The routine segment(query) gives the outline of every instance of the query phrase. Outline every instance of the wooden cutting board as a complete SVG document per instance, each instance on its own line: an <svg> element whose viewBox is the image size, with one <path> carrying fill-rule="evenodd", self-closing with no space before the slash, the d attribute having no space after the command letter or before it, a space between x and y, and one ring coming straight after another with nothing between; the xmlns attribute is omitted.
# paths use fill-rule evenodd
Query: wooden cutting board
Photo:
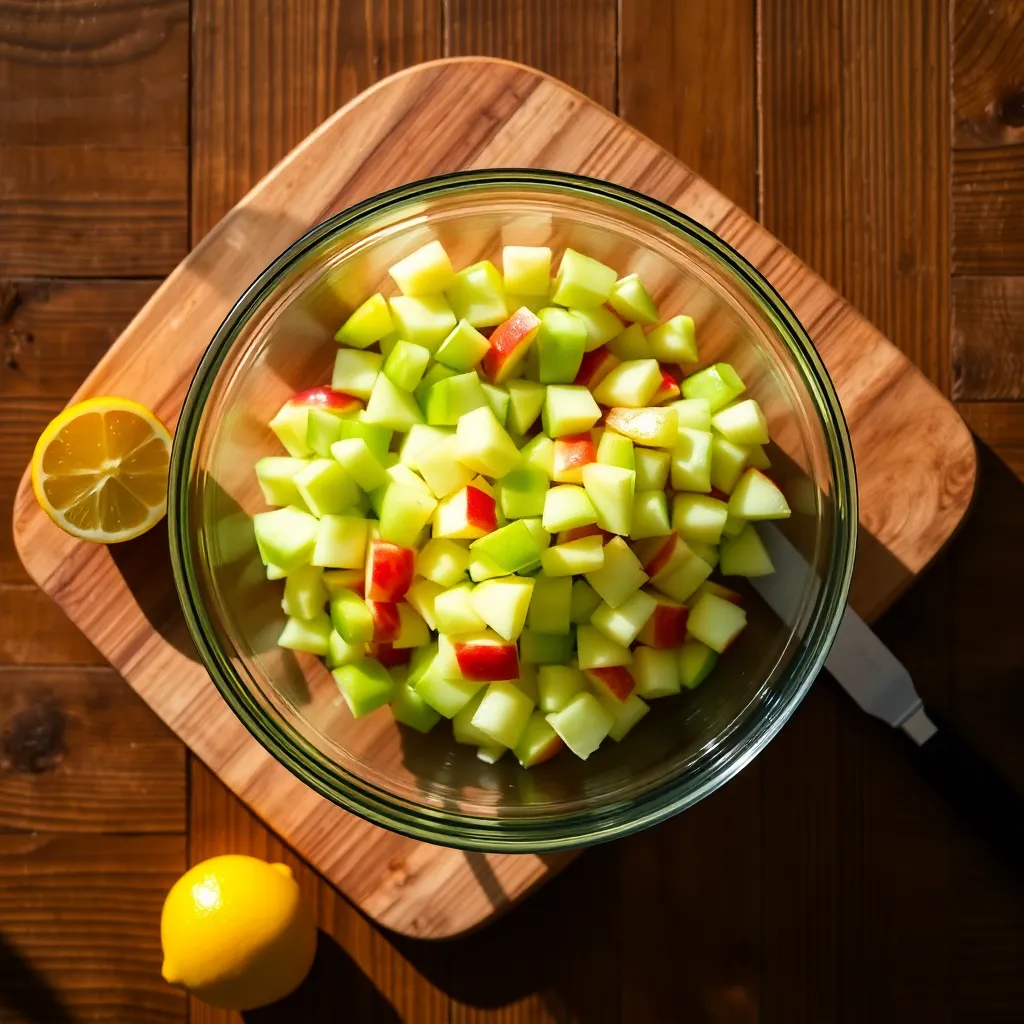
<svg viewBox="0 0 1024 1024"><path fill-rule="evenodd" d="M73 400L111 393L139 400L173 425L201 354L235 300L271 259L315 224L363 198L416 179L464 168L531 166L581 173L617 182L664 201L713 229L765 273L800 318L828 366L849 420L858 469L862 530L852 602L862 615L875 618L915 578L952 534L969 506L976 464L971 436L952 407L895 347L759 224L668 153L584 96L537 71L507 62L470 57L421 65L382 81L328 119L245 197L166 280L85 382ZM421 844L372 826L319 798L270 758L232 715L194 654L178 609L162 528L131 544L109 549L76 542L55 528L36 505L26 472L14 508L16 546L29 573L177 734L234 792L365 913L394 931L425 938L449 937L478 926L515 903L571 860L572 854L543 857L474 855Z"/></svg>

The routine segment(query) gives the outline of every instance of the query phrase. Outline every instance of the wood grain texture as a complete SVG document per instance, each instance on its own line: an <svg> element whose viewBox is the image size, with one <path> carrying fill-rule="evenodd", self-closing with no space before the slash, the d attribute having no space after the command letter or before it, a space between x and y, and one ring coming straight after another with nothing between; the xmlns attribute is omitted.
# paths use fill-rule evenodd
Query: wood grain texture
<svg viewBox="0 0 1024 1024"><path fill-rule="evenodd" d="M247 4L229 0L192 0L192 181L190 236L194 246L251 187L335 110L380 79L406 66L441 56L441 10L439 0L387 0L377 3L339 3L334 0L258 0Z"/></svg>
<svg viewBox="0 0 1024 1024"><path fill-rule="evenodd" d="M0 1019L31 1024L70 1024L74 1022L131 1022L135 1024L184 1024L186 1010L185 997L165 984L160 975L159 916L165 892L185 867L185 842L183 836L73 836L27 834L0 836Z"/></svg>
<svg viewBox="0 0 1024 1024"><path fill-rule="evenodd" d="M517 61L539 69L558 78L608 109L616 111L617 51L617 0L561 0L557 4L544 0L442 0L444 11L444 56L484 55Z"/></svg>
<svg viewBox="0 0 1024 1024"><path fill-rule="evenodd" d="M99 0L37 4L27 0L15 0L0 7L0 95L4 102L0 131L0 231L0 275L137 276L168 273L187 252L188 128L188 0Z"/></svg>
<svg viewBox="0 0 1024 1024"><path fill-rule="evenodd" d="M974 275L996 274L1019 275L1024 273L1024 145L1008 147L958 149L953 155L952 191L953 269L955 273Z"/></svg>
<svg viewBox="0 0 1024 1024"><path fill-rule="evenodd" d="M0 669L0 830L29 830L39 832L80 832L183 833L185 826L185 750L177 739L112 669L49 669L34 667Z"/></svg>
<svg viewBox="0 0 1024 1024"><path fill-rule="evenodd" d="M974 433L1002 459L1005 465L1024 483L1024 402L959 402L956 408Z"/></svg>
<svg viewBox="0 0 1024 1024"><path fill-rule="evenodd" d="M959 521L971 492L975 464L968 434L948 405L925 383L905 358L745 214L658 148L577 93L517 65L475 60L428 65L388 80L327 122L210 235L160 289L89 378L86 392L115 389L144 402L173 424L197 355L242 287L260 271L266 252L280 250L311 222L385 187L456 166L504 166L536 162L626 182L694 214L763 268L809 329L832 372L850 420L860 473L865 527L893 552L885 559L902 567L856 597L864 613L875 614L930 560ZM56 595L95 644L220 777L361 908L389 928L425 937L458 933L512 904L560 864L529 857L490 857L475 866L460 854L429 848L371 829L307 791L251 741L188 652L151 627L145 609L157 605L166 616L175 603L166 572L150 572L129 589L127 568L112 561L110 552L74 543L42 519L24 485L15 510L19 552L46 591ZM89 595L101 589L110 602L101 615ZM899 415L912 400L918 416L910 426ZM891 444L897 420L906 449ZM356 843L375 854L352 858ZM358 147L338 145L339 138L362 140ZM287 218L265 215L285 207Z"/></svg>
<svg viewBox="0 0 1024 1024"><path fill-rule="evenodd" d="M1024 276L1010 277L955 277L952 284L952 355L954 376L953 397L961 401L1024 399Z"/></svg>
<svg viewBox="0 0 1024 1024"><path fill-rule="evenodd" d="M30 584L0 584L0 621L3 625L0 635L0 667L7 665L105 665L104 658L80 631L73 628L65 612L47 595Z"/></svg>

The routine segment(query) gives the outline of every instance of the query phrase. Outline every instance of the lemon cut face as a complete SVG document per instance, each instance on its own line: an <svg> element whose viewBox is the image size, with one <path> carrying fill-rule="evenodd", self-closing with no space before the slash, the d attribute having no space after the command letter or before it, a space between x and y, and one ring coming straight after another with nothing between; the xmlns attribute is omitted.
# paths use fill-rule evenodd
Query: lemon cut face
<svg viewBox="0 0 1024 1024"><path fill-rule="evenodd" d="M42 508L56 525L76 538L106 545L138 537L158 522L166 513L168 465L171 447L170 433L151 411L131 400L109 397L90 399L70 407L52 420L38 440L31 464L33 491Z"/></svg>

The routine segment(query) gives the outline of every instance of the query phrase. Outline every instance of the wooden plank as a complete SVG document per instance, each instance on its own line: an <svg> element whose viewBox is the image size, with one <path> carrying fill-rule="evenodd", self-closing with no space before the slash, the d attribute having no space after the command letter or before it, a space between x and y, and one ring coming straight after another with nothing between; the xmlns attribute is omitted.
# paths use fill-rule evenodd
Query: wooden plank
<svg viewBox="0 0 1024 1024"><path fill-rule="evenodd" d="M414 1019L429 1024L447 1024L449 1001L445 993L434 987L388 936L376 929L372 924L246 809L228 789L193 756L190 760L189 849L190 864L224 852L242 852L274 862L284 862L291 867L316 918L320 933L317 955L311 974L301 988L267 1015L268 1021L315 1021L333 1019L341 1006L352 1021L383 1022ZM217 1010L191 999L190 1024L237 1024L240 1015Z"/></svg>
<svg viewBox="0 0 1024 1024"><path fill-rule="evenodd" d="M962 149L954 153L952 183L953 269L955 273L975 275L998 274L1024 274L1024 204L1020 201L1024 191L1024 146Z"/></svg>
<svg viewBox="0 0 1024 1024"><path fill-rule="evenodd" d="M642 0L623 4L620 30L619 113L623 118L685 162L742 208L757 213L756 0Z"/></svg>
<svg viewBox="0 0 1024 1024"><path fill-rule="evenodd" d="M31 584L0 584L0 622L4 623L0 636L0 666L18 664L106 665L105 659L69 620L65 612L46 594Z"/></svg>
<svg viewBox="0 0 1024 1024"><path fill-rule="evenodd" d="M996 452L999 457L1020 480L1024 483L1024 403L996 402L960 402L956 407L977 437Z"/></svg>
<svg viewBox="0 0 1024 1024"><path fill-rule="evenodd" d="M561 0L557 4L545 0L444 0L444 52L446 56L485 55L518 61L547 72L611 110L616 110L616 40L617 0Z"/></svg>
<svg viewBox="0 0 1024 1024"><path fill-rule="evenodd" d="M51 835L27 834L0 836L0 973L0 1019L57 1024L81 1021L130 1021L134 1024L183 1024L186 1011L185 997L162 981L159 918L164 895L185 866L185 838L178 835L147 836Z"/></svg>
<svg viewBox="0 0 1024 1024"><path fill-rule="evenodd" d="M192 151L191 242L194 246L227 211L290 150L339 107L379 79L409 65L442 55L439 0L396 0L372 4L338 3L333 0L258 0L249 4L230 0L192 0Z"/></svg>
<svg viewBox="0 0 1024 1024"><path fill-rule="evenodd" d="M1024 398L1024 276L1010 277L956 277L952 283L952 325L953 397L962 401L988 401Z"/></svg>
<svg viewBox="0 0 1024 1024"><path fill-rule="evenodd" d="M33 666L0 670L0 767L4 781L0 794L0 830L28 830L52 832L94 831L144 833L183 832L185 824L185 748L126 684L110 669L51 669Z"/></svg>
<svg viewBox="0 0 1024 1024"><path fill-rule="evenodd" d="M166 274L187 252L188 128L188 0L102 0L98 3L8 4L0 15L0 95L17 101L6 104L0 128L0 224L0 275L134 276Z"/></svg>
<svg viewBox="0 0 1024 1024"><path fill-rule="evenodd" d="M87 280L8 279L0 281L0 426L5 443L0 458L0 517L10 518L16 487L42 427L55 415L155 289L155 280ZM0 532L0 583L30 581L17 557L9 530Z"/></svg>

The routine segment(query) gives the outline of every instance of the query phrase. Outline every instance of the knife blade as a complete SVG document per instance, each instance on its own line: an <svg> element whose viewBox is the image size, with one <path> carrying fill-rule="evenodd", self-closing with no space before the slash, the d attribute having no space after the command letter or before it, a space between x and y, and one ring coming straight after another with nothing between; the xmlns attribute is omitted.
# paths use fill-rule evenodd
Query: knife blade
<svg viewBox="0 0 1024 1024"><path fill-rule="evenodd" d="M902 731L916 744L928 774L947 793L964 816L986 833L1017 867L1024 865L1024 798L960 733L933 710L926 708L913 683L910 673L848 604L824 667L865 712ZM821 582L808 562L776 526L762 522L758 530L776 570L774 574L749 581L771 609L789 626L798 622L809 594L815 597Z"/></svg>

